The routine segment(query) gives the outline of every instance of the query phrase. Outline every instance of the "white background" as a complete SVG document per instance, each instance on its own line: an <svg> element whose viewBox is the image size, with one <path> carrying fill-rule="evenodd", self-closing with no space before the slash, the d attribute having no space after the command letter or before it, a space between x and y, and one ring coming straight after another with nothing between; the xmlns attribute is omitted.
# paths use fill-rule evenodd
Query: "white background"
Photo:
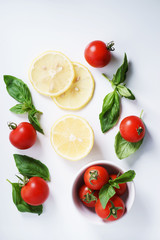
<svg viewBox="0 0 160 240"><path fill-rule="evenodd" d="M0 139L1 155L1 167L0 182L1 186L0 209L0 240L35 240L50 239L59 240L68 239L85 240L90 239L94 240L101 239L127 239L133 240L135 239L156 240L160 239L159 217L160 213L159 175L160 171L159 148L160 130L159 126L160 112L159 108L160 84L160 63L159 59L160 53L160 34L159 30L160 16L160 1L156 0L137 1L105 0L79 1L29 0L25 1L21 0L0 0L0 69L1 83L0 88L1 120L1 135ZM84 109L74 112L79 116L86 118L94 130L95 136L95 143L90 155L78 162L70 162L56 155L50 144L50 129L56 119L72 111L65 111L58 108L51 99L38 94L31 85L28 78L28 69L31 62L35 57L46 50L58 50L66 54L71 60L83 63L92 71L96 84L95 93L90 103ZM76 210L72 202L71 193L71 187L74 176L81 167L88 163L100 159L104 159L112 161L128 169L134 169L137 173L135 178L136 192L136 197L134 205L130 213L119 221L108 225L96 225L89 222ZM50 195L44 206L44 213L40 216L27 213L19 213L12 201L11 186L6 180L7 177L12 181L16 181L15 175L17 171L13 158L13 153L25 154L40 160L48 166L51 174ZM29 85L35 106L42 112L41 122L45 135L38 134L37 142L33 147L27 150L18 150L11 145L8 138L9 132L7 121L19 122L28 120L26 115L17 115L10 112L9 108L17 103L8 95L3 80L3 74L8 74L18 77ZM127 78L127 85L136 96L136 101L122 99L122 111L118 124L106 134L101 133L98 115L101 110L103 98L112 90L110 84L100 73L105 72L110 78L122 62L125 51L130 62ZM128 158L120 161L116 156L114 150L114 137L118 131L119 123L126 115L139 115L142 109L144 110L143 119L147 128L146 135L142 146L135 154ZM84 58L84 49L89 42L98 39L108 42L114 39L116 50L113 54L112 60L108 66L102 69L94 69L87 64Z"/></svg>

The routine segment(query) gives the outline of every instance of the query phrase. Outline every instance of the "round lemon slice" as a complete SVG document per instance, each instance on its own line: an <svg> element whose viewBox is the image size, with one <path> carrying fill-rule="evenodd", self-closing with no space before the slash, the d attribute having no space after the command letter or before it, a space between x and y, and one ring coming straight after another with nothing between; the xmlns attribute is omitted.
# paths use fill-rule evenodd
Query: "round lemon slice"
<svg viewBox="0 0 160 240"><path fill-rule="evenodd" d="M47 51L36 58L32 63L29 72L29 78L34 88L40 93L44 95L51 96L57 96L61 94L67 90L71 85L75 77L75 71L72 62L63 54L59 52L53 51Z"/></svg>
<svg viewBox="0 0 160 240"><path fill-rule="evenodd" d="M76 76L69 89L62 94L57 97L54 97L52 98L56 105L61 108L69 110L77 110L85 106L91 99L93 95L94 89L94 80L91 73L90 72L87 68L79 63L77 63L73 62L73 64L75 71Z"/></svg>
<svg viewBox="0 0 160 240"><path fill-rule="evenodd" d="M51 132L51 143L55 151L62 157L66 159L76 161L85 157L91 150L93 146L94 140L94 136L92 128L86 120L78 116L72 115L65 115L65 116L56 121L52 127Z"/></svg>

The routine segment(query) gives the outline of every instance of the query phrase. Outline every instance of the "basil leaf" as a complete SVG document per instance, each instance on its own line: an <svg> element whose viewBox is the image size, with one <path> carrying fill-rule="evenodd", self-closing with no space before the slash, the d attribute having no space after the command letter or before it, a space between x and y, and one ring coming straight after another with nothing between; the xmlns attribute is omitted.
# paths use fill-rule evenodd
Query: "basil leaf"
<svg viewBox="0 0 160 240"><path fill-rule="evenodd" d="M135 96L133 94L130 89L129 89L123 85L119 85L118 84L117 89L120 95L126 98L133 100L135 100Z"/></svg>
<svg viewBox="0 0 160 240"><path fill-rule="evenodd" d="M22 114L26 112L27 112L27 111L24 106L24 104L18 104L13 107L9 109L11 110L10 111L15 113L18 114Z"/></svg>
<svg viewBox="0 0 160 240"><path fill-rule="evenodd" d="M103 133L106 132L114 126L117 122L119 117L120 109L120 103L118 94L115 89L113 92L108 94L104 99L103 102L102 111L99 116L101 127L101 129Z"/></svg>
<svg viewBox="0 0 160 240"><path fill-rule="evenodd" d="M13 155L17 167L19 171L22 175L27 177L30 178L34 176L37 176L42 178L47 181L50 181L50 176L49 171L46 165L41 162L40 161L25 155L15 154Z"/></svg>
<svg viewBox="0 0 160 240"><path fill-rule="evenodd" d="M32 100L30 91L27 85L21 80L15 77L8 75L4 75L4 81L6 85L6 88L11 97L12 97L16 100L21 103L25 103L32 104Z"/></svg>
<svg viewBox="0 0 160 240"><path fill-rule="evenodd" d="M108 184L106 184L100 189L99 196L100 201L103 208L104 210L110 198L114 196L116 192L115 191L115 190L112 185L111 185L107 183Z"/></svg>
<svg viewBox="0 0 160 240"><path fill-rule="evenodd" d="M113 75L113 77L112 82L116 85L117 85L124 82L126 77L126 73L128 70L128 65L127 56L125 52L123 63L118 69L115 75Z"/></svg>
<svg viewBox="0 0 160 240"><path fill-rule="evenodd" d="M114 145L116 154L119 159L123 159L126 158L138 150L141 145L143 141L143 139L138 142L133 143L131 142L126 141L121 135L119 131L115 138L115 143Z"/></svg>
<svg viewBox="0 0 160 240"><path fill-rule="evenodd" d="M26 212L35 213L39 215L41 214L43 210L43 206L42 205L36 206L32 206L28 204L22 199L21 194L21 188L18 183L13 183L9 182L12 184L12 197L13 201L17 208L20 212Z"/></svg>
<svg viewBox="0 0 160 240"><path fill-rule="evenodd" d="M36 114L40 112L35 109L33 109L29 111L28 114L28 118L30 122L37 131L43 134L44 134L44 132L40 125L40 124L36 115Z"/></svg>
<svg viewBox="0 0 160 240"><path fill-rule="evenodd" d="M109 183L114 187L118 189L120 188L118 184L118 183L115 182L111 180L109 180Z"/></svg>
<svg viewBox="0 0 160 240"><path fill-rule="evenodd" d="M119 184L129 182L133 180L136 174L134 170L130 170L126 172L121 175L115 179L111 179L110 178L109 183L113 186L114 183Z"/></svg>

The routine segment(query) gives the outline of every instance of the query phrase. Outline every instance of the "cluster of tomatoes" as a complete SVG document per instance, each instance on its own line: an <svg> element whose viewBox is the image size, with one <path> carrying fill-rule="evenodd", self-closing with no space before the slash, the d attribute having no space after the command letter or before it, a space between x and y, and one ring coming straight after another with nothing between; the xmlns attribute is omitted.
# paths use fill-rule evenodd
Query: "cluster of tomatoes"
<svg viewBox="0 0 160 240"><path fill-rule="evenodd" d="M127 188L127 187L126 183L123 183L119 184L119 189L115 187L116 194L111 198L109 200L104 210L104 208L103 208L99 198L99 192L102 187L106 184L108 183L109 179L113 179L117 178L117 174L110 174L110 176L108 172L104 167L100 166L91 166L85 171L84 176L84 185L81 186L79 190L79 197L83 204L88 207L91 208L95 208L95 211L99 217L107 221L113 221L118 219L123 216L123 215L125 211L125 206L124 201L119 197L121 196L126 192Z"/></svg>

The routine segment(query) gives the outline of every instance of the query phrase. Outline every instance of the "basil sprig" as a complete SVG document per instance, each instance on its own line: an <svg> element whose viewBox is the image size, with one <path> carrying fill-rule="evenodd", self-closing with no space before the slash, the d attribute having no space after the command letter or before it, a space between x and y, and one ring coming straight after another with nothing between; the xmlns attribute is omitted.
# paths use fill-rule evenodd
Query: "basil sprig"
<svg viewBox="0 0 160 240"><path fill-rule="evenodd" d="M126 74L128 70L128 65L127 56L125 53L123 63L118 69L116 73L116 74L113 75L113 79L111 81L105 74L101 74L108 79L112 86L114 90L114 91L106 95L106 96L103 101L102 110L99 116L101 127L101 129L103 133L106 132L114 126L115 126L118 120L120 113L120 97L124 97L134 101L135 97L129 88L126 87L124 82L126 78Z"/></svg>
<svg viewBox="0 0 160 240"><path fill-rule="evenodd" d="M47 181L50 181L50 176L49 171L46 165L44 164L40 161L25 155L15 154L14 155L14 159L17 167L20 173L25 177L32 178L30 177L36 176L40 177Z"/></svg>
<svg viewBox="0 0 160 240"><path fill-rule="evenodd" d="M129 182L133 180L136 174L134 170L130 170L126 172L121 175L115 179L110 179L108 183L106 184L100 189L99 196L100 201L103 208L104 210L110 198L114 196L116 193L115 189L113 188L119 188L119 186L118 184Z"/></svg>
<svg viewBox="0 0 160 240"><path fill-rule="evenodd" d="M38 111L33 104L33 103L30 91L27 85L21 80L13 76L8 75L4 75L4 81L6 85L6 88L10 96L12 97L20 103L21 104L17 104L9 110L17 114L22 114L28 112L28 118L30 122L34 127L36 130L43 134L44 134L43 129L42 129L38 120L38 116L36 116L43 113L39 111Z"/></svg>
<svg viewBox="0 0 160 240"><path fill-rule="evenodd" d="M26 178L28 182L29 177L30 178L36 176L40 177L47 181L50 181L50 176L49 171L46 165L42 163L38 160L32 158L25 155L13 154L15 162L20 174L24 176L24 180L18 176L16 175L22 182L23 180L23 184L26 184ZM41 214L43 210L43 206L42 205L34 206L28 204L22 199L21 194L21 188L23 187L22 184L18 183L13 183L11 182L7 179L8 182L11 183L12 187L12 197L13 201L17 208L20 212L25 212L36 213L39 215Z"/></svg>
<svg viewBox="0 0 160 240"><path fill-rule="evenodd" d="M11 183L9 180L7 180L12 186L12 197L13 201L17 208L20 212L26 212L35 213L39 215L41 214L43 210L43 206L41 205L36 206L32 206L28 204L22 199L21 194L21 188L23 188L19 186L19 183Z"/></svg>
<svg viewBox="0 0 160 240"><path fill-rule="evenodd" d="M115 138L115 143L114 145L116 154L119 159L123 159L128 157L139 149L143 141L143 139L137 142L129 142L127 141L123 138L122 137L120 133L121 132L118 132Z"/></svg>

